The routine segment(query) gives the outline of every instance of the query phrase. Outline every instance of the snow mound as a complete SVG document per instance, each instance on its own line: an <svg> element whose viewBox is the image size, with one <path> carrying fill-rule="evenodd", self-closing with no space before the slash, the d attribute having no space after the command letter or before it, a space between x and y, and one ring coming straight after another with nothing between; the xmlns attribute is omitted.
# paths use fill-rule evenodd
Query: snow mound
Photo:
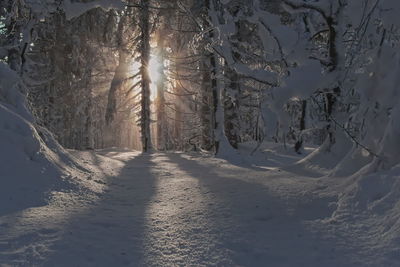
<svg viewBox="0 0 400 267"><path fill-rule="evenodd" d="M305 146L303 154L297 154L291 144L285 144L266 141L259 143L250 141L243 143L239 144L239 151L240 158L235 161L231 161L229 157L224 157L232 164L252 165L254 167L261 167L265 169L274 168L279 168L288 166L300 160L306 156L313 151L314 151L315 147Z"/></svg>
<svg viewBox="0 0 400 267"><path fill-rule="evenodd" d="M71 188L72 183L62 178L73 166L73 159L63 150L46 130L40 128L40 134L34 125L33 118L26 107L26 102L24 86L16 73L10 69L4 63L0 63L0 182L0 216L4 214L20 210L28 207L44 205L47 201L47 196L52 189L64 189ZM45 141L50 145L51 150L45 142Z"/></svg>
<svg viewBox="0 0 400 267"><path fill-rule="evenodd" d="M317 177L328 175L332 170L336 166L340 163L343 158L349 153L352 147L351 141L346 137L344 133L338 131L336 134L336 140L334 144L335 145L331 145L328 137L322 145L307 156L294 164L285 168L288 170L295 171L302 175Z"/></svg>
<svg viewBox="0 0 400 267"><path fill-rule="evenodd" d="M353 175L343 187L343 192L339 197L338 205L337 209L332 216L331 220L337 222L346 221L344 222L362 221L362 231L367 232L371 239L371 249L382 249L387 259L398 263L400 259L400 165L396 165L393 169L371 173L371 168L367 165L357 173ZM388 263L386 266L397 266Z"/></svg>
<svg viewBox="0 0 400 267"><path fill-rule="evenodd" d="M373 213L377 215L384 215L393 212L395 209L399 220L400 218L400 164L389 170L387 170L374 173L370 173L368 165L359 172L351 177L350 181L340 198L337 214L339 214L344 209L356 211L356 213L364 212ZM398 221L398 222L400 226L400 221Z"/></svg>

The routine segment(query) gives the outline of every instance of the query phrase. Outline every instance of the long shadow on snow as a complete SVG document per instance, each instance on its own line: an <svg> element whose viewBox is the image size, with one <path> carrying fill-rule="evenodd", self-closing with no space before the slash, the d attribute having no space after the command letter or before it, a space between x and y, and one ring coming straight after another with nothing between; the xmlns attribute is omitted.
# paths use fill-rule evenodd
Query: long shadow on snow
<svg viewBox="0 0 400 267"><path fill-rule="evenodd" d="M318 231L312 229L310 222L330 216L334 209L328 204L336 199L329 198L321 198L310 201L304 196L299 203L296 196L286 198L276 195L263 185L219 174L211 168L198 163L194 160L187 159L180 154L167 154L170 161L176 164L185 172L198 179L202 193L208 200L210 204L208 211L210 225L201 226L201 231L214 233L217 240L215 247L210 253L229 254L231 263L246 266L352 266L350 257L345 257L348 252L338 251L335 246L335 241L328 237L324 239ZM205 258L213 255L204 255Z"/></svg>
<svg viewBox="0 0 400 267"><path fill-rule="evenodd" d="M109 177L106 181L108 188L96 204L69 219L63 237L50 248L54 251L45 262L43 266L139 266L143 259L143 241L145 230L145 213L154 192L155 178L150 170L154 167L151 154L140 154L128 162L117 177Z"/></svg>
<svg viewBox="0 0 400 267"><path fill-rule="evenodd" d="M66 180L61 180L62 173L55 170L51 170L49 166L50 171L44 168L42 173L39 168L42 168L40 164L31 160L28 164L31 164L30 168L34 168L34 172L27 173L26 168L22 167L15 171L15 176L0 177L1 182L0 191L0 226L1 224L1 216L13 215L13 213L21 212L26 209L31 208L45 206L47 203L49 192L56 190L72 190L77 187L72 183ZM35 180L33 182L28 180Z"/></svg>

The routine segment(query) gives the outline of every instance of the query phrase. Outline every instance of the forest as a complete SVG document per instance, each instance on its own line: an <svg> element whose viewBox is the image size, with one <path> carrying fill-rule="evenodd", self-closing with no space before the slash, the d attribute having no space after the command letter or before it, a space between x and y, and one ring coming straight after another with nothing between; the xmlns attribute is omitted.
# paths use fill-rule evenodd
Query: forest
<svg viewBox="0 0 400 267"><path fill-rule="evenodd" d="M400 266L400 0L0 0L0 266L345 266Z"/></svg>

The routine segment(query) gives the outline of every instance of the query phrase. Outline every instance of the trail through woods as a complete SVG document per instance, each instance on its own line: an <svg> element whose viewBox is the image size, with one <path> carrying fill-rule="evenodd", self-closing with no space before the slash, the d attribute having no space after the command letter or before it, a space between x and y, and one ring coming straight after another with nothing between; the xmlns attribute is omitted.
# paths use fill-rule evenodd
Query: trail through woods
<svg viewBox="0 0 400 267"><path fill-rule="evenodd" d="M58 0L0 0L0 266L319 266L400 266L400 18L400 1L396 0L283 0L225 1L87 0L62 1ZM183 153L140 153L135 151L187 151ZM111 147L128 148L133 150L106 149Z"/></svg>
<svg viewBox="0 0 400 267"><path fill-rule="evenodd" d="M230 161L202 156L177 153L163 153L143 154L136 152L104 151L99 153L89 152L77 152L82 159L97 174L83 179L93 188L53 193L52 201L46 206L30 208L0 217L0 263L12 266L40 265L44 266L291 266L378 266L383 263L390 267L390 262L382 262L383 258L379 256L380 251L372 248L367 242L368 235L360 225L359 232L327 222L335 209L336 196L323 191L329 186L324 180L300 176L296 173L283 171L275 161L275 167L251 165L243 161ZM276 156L276 159L289 161L295 158Z"/></svg>

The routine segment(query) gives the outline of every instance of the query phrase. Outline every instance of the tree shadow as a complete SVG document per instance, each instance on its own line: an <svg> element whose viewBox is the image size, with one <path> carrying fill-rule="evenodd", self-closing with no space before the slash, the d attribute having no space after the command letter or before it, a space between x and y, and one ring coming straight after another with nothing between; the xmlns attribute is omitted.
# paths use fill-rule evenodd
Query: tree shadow
<svg viewBox="0 0 400 267"><path fill-rule="evenodd" d="M285 153L280 153L275 151L267 150L258 151L253 154L245 151L243 151L238 155L225 155L221 157L217 156L215 157L228 162L230 164L238 167L245 168L260 171L268 171L274 169L281 168L285 168L294 164L298 161L304 157L294 152L292 154L288 151Z"/></svg>
<svg viewBox="0 0 400 267"><path fill-rule="evenodd" d="M79 210L68 219L68 223L63 228L63 234L51 247L51 253L44 263L45 266L135 266L143 262L143 242L145 230L146 211L154 193L155 185L155 177L151 171L154 166L151 154L141 154L128 161L117 177L108 177L105 181L107 188L98 201L88 207L82 207L83 211L79 212Z"/></svg>
<svg viewBox="0 0 400 267"><path fill-rule="evenodd" d="M27 165L23 167L19 166L13 169L12 174L0 175L1 184L0 189L0 218L4 216L7 217L22 212L26 209L45 206L48 202L49 193L55 190L72 190L76 189L76 185L70 181L61 178L62 173L49 164L45 165L40 162L29 161Z"/></svg>
<svg viewBox="0 0 400 267"><path fill-rule="evenodd" d="M226 260L213 263L217 265L264 266L349 266L352 260L345 256L346 252L339 251L334 239L323 235L312 226L320 220L330 217L335 208L331 203L336 201L336 197L326 197L304 196L300 199L296 196L278 195L263 185L241 178L239 173L234 176L221 174L213 168L208 168L194 160L190 160L181 154L172 154L167 154L169 161L178 165L180 169L198 180L201 190L209 205L207 213L209 223L205 226L200 226L200 230L207 234L213 234L216 241L213 248L209 250L213 255L203 255L203 260L205 261L215 254L226 255ZM246 174L251 176L251 171Z"/></svg>

